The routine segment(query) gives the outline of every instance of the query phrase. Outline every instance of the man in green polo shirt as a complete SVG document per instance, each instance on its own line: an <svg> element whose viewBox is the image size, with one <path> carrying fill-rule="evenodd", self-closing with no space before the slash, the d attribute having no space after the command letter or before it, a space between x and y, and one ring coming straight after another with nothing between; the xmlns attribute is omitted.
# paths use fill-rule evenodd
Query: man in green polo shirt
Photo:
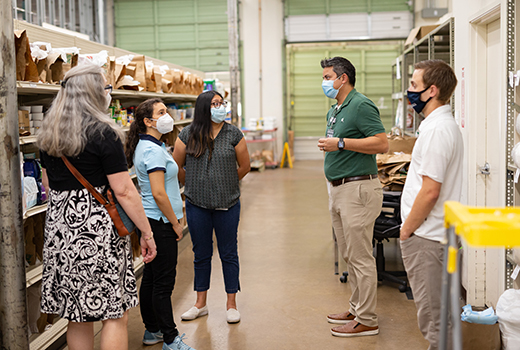
<svg viewBox="0 0 520 350"><path fill-rule="evenodd" d="M377 176L376 154L388 152L388 142L378 110L374 103L355 89L355 67L347 59L339 57L322 60L323 76L322 88L326 96L337 100L337 104L333 105L327 115L326 137L318 141L319 150L325 151L324 171L328 181L329 195L329 207L332 223L339 247L348 268L351 293L348 310L341 313L327 315L328 322L341 325L331 329L333 336L347 337L373 335L379 334L377 315L375 311L377 298L377 273L375 260L372 253L372 240L374 223L381 211L383 195L382 188Z"/></svg>

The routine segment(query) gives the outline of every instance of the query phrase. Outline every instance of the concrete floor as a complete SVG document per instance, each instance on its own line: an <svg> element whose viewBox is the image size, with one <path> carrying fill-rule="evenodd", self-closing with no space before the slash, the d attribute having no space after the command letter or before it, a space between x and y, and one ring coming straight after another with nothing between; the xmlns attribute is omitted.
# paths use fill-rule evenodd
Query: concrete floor
<svg viewBox="0 0 520 350"><path fill-rule="evenodd" d="M269 350L330 349L368 350L385 349L426 349L428 345L417 328L415 304L391 285L380 283L378 289L378 308L380 335L355 338L334 338L330 332L331 325L326 320L327 313L346 311L350 292L348 284L342 284L334 273L333 265L334 257L330 219L328 211L328 199L322 161L297 161L293 169L268 170L247 174L242 183L242 210L239 231L239 251L241 267L240 281L242 290L238 295L237 299L242 321L234 326L226 323L225 294L218 252L214 255L211 287L208 298L209 315L190 322L180 321L180 315L192 306L195 300L192 283L193 277L193 255L189 238L182 241L179 255L178 276L172 298L175 320L181 334L186 333L186 343L198 350L246 350L265 349ZM138 307L130 310L129 335L129 350L141 349L158 350L163 345L144 346L141 342L144 329ZM392 242L385 247L388 265L391 255L398 256L396 242ZM344 263L340 262L340 271L346 270ZM99 333L96 337L96 348L99 348Z"/></svg>

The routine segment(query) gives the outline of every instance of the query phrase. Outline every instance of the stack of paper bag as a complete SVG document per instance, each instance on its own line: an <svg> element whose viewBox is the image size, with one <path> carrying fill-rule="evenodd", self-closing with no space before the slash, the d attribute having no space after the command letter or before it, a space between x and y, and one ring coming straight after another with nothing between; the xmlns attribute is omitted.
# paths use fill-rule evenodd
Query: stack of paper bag
<svg viewBox="0 0 520 350"><path fill-rule="evenodd" d="M411 160L411 155L416 138L406 136L404 137L392 135L388 136L389 146L389 152L384 154L379 154L376 156L378 168L378 177L384 189L391 191L402 191L405 183L408 170Z"/></svg>

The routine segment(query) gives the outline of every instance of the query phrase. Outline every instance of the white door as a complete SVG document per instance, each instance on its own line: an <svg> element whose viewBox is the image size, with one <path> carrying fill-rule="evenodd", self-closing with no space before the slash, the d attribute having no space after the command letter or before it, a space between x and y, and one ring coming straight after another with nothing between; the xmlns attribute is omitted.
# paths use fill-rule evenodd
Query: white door
<svg viewBox="0 0 520 350"><path fill-rule="evenodd" d="M473 134L476 139L474 143L476 164L474 169L469 170L475 174L474 197L469 204L484 207L504 207L504 174L502 170L503 155L505 151L505 143L503 133L502 110L501 105L503 90L501 84L505 84L503 69L504 69L500 19L496 19L490 22L478 25L474 31L477 39L473 42L474 54L478 56L473 60L474 64L475 89L474 100L469 102L475 104ZM495 305L504 287L504 254L503 249L477 249L467 248L464 259L467 270L466 286L468 294L468 303L479 306L488 305Z"/></svg>

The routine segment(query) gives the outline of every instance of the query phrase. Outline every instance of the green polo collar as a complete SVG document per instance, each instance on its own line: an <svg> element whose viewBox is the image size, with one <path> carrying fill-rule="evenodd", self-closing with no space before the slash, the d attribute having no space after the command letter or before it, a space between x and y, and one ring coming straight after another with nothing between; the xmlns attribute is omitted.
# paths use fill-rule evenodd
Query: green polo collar
<svg viewBox="0 0 520 350"><path fill-rule="evenodd" d="M357 92L355 88L353 88L353 89L347 96L343 102L343 103L339 109L340 110L347 106L353 98L354 96ZM337 106L337 102L336 104L332 105L332 108L334 108Z"/></svg>

